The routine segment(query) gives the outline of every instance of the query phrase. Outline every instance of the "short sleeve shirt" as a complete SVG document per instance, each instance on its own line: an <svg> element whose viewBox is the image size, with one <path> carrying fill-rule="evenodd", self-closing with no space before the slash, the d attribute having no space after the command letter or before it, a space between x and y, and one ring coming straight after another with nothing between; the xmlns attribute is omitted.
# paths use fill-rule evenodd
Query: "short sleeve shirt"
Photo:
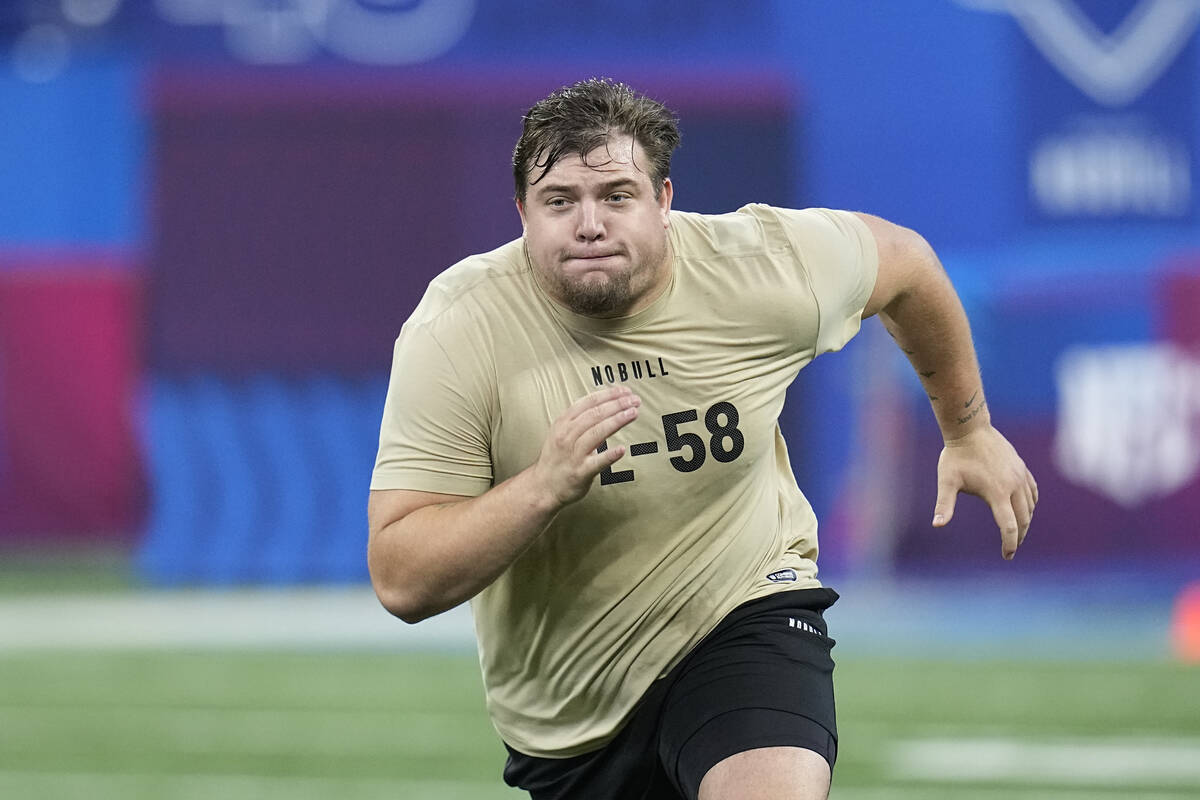
<svg viewBox="0 0 1200 800"><path fill-rule="evenodd" d="M459 263L436 278L397 338L372 487L477 496L534 464L552 421L583 395L620 382L641 396L640 416L603 445L627 445L627 455L597 477L584 499L563 509L517 561L471 601L491 720L506 743L532 756L567 757L600 747L613 737L651 683L670 669L735 606L777 591L816 586L817 521L796 483L778 422L786 391L801 368L819 354L839 349L855 334L877 274L874 236L856 215L823 209L790 210L752 204L724 216L671 211L669 232L673 264L671 284L651 305L628 317L600 319L574 314L545 295L535 280L521 239Z"/></svg>

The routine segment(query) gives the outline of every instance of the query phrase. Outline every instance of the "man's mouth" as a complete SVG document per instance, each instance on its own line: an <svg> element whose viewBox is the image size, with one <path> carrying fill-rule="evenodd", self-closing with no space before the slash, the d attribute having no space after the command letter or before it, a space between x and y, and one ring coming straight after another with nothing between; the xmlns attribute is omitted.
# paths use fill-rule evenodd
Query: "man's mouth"
<svg viewBox="0 0 1200 800"><path fill-rule="evenodd" d="M584 261L601 260L618 256L619 252L608 252L604 253L568 253L565 260L577 260Z"/></svg>

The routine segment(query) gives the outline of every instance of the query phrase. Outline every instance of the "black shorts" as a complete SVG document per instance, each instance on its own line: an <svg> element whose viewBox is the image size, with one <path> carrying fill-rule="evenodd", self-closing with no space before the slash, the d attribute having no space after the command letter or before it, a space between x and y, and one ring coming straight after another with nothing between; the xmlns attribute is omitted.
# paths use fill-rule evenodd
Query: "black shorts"
<svg viewBox="0 0 1200 800"><path fill-rule="evenodd" d="M796 746L816 751L832 766L836 758L837 740L830 650L833 645L821 613L839 597L831 588L817 588L782 592L743 604L728 615L669 674L651 686L614 740L597 751L563 759L532 757L510 748L504 775L506 784L527 790L534 800L694 800L706 771L728 756L751 749L776 746Z"/></svg>

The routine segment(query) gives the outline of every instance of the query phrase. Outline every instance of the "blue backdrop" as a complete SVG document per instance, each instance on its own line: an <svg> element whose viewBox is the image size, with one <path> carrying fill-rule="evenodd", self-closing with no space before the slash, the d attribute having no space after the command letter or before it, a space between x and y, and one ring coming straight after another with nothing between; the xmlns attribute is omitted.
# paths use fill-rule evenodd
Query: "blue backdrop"
<svg viewBox="0 0 1200 800"><path fill-rule="evenodd" d="M1046 519L1065 530L1079 503L1098 505L1122 524L1145 528L1148 509L1173 530L1195 528L1178 513L1180 498L1195 497L1200 470L1127 508L1105 493L1102 480L1069 471L1055 454L1064 426L1060 367L1068 350L1136 343L1176 349L1184 371L1198 357L1172 321L1191 312L1163 305L1164 287L1197 271L1196 201L1200 0L829 0L825 2L682 0L553 3L546 0L126 0L90 17L48 0L0 9L0 187L0 277L67 263L44 255L66 249L118 254L103 261L139 273L148 299L142 330L144 450L151 490L144 528L146 569L164 580L211 579L215 573L188 569L182 556L222 529L279 544L285 522L348 548L303 565L264 544L265 569L227 540L225 580L362 577L352 503L327 501L279 520L270 513L292 480L365 491L378 389L390 342L371 342L377 353L340 346L400 325L427 275L515 227L502 163L471 189L477 224L454 236L436 236L446 201L444 163L412 156L413 120L429 122L429 109L475 108L474 123L457 123L455 142L479 141L491 161L502 161L521 112L549 88L595 74L630 79L686 111L677 170L679 207L708 211L751 200L868 210L917 229L936 246L972 317L993 410L1069 503L1046 505ZM784 426L806 456L795 463L806 490L828 521L828 564L852 567L864 558L850 546L865 523L844 511L860 489L850 451L864 442L879 371L863 344L842 359L821 360L806 373ZM402 190L379 188L384 210L433 198L429 225L411 221L430 243L398 258L370 196L332 222L364 266L325 315L295 312L324 289L317 270L346 270L287 233L312 223L305 201L338 171L302 168L352 154L349 118L358 141L392 141L397 161L379 176L404 178ZM886 534L885 562L912 551L956 563L992 555L992 540L964 552L918 538L933 499L913 484ZM226 198L245 198L251 184L292 187L273 208L276 228L234 225ZM928 473L937 435L923 423L894 432L895 470ZM280 418L306 432L290 466L253 459L268 441L284 441ZM890 365L906 415L926 421L919 388L902 365ZM252 294L306 254L290 294ZM359 445L331 456L327 439L343 414ZM294 349L267 347L254 322L275 327ZM352 328L354 310L374 302L374 327ZM224 325L228 335L198 349L204 324ZM1196 437L1199 398L1177 435ZM1107 470L1132 464L1117 448ZM293 337L289 313L310 325ZM1057 555L1075 558L1082 545L1062 545ZM1088 531L1064 531L1060 543L1086 537ZM23 468L4 462L0 482ZM1116 540L1098 558L1120 558ZM362 109L388 112L367 124ZM378 240L355 229L366 219Z"/></svg>

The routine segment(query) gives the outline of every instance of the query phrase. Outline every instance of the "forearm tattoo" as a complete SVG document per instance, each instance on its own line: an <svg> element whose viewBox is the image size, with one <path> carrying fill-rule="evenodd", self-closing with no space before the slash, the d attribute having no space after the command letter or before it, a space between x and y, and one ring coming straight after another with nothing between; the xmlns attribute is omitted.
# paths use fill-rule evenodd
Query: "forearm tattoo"
<svg viewBox="0 0 1200 800"><path fill-rule="evenodd" d="M985 397L981 399L979 390L975 390L970 399L964 403L963 408L968 410L964 416L957 417L957 421L959 425L965 425L977 416L987 405ZM975 402L978 397L978 403Z"/></svg>
<svg viewBox="0 0 1200 800"><path fill-rule="evenodd" d="M958 425L964 425L968 423L987 407L986 400L980 396L978 388L962 406L962 417L955 413L955 419ZM892 327L889 320L881 317L884 329L897 345L909 358L912 363L915 351L906 347ZM913 362L913 367L924 383L936 375L938 371L925 369ZM940 397L929 392L927 387L926 393L931 403L939 402Z"/></svg>

